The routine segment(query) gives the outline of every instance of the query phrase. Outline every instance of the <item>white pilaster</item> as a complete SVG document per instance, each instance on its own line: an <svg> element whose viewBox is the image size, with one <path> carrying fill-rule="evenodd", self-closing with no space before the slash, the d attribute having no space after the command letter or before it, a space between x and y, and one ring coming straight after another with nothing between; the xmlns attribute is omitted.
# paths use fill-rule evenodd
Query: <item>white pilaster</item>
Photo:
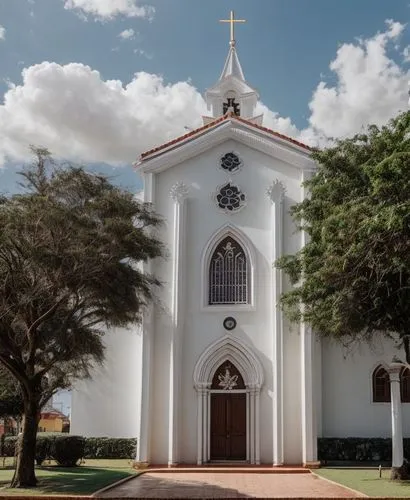
<svg viewBox="0 0 410 500"><path fill-rule="evenodd" d="M210 457L211 445L210 446L211 435L210 431L211 427L211 394L208 388L205 394L206 398L206 425L204 429L205 433L205 440L204 438L205 446L205 462L209 462L210 461Z"/></svg>
<svg viewBox="0 0 410 500"><path fill-rule="evenodd" d="M182 355L183 311L184 299L183 295L184 287L185 236L186 222L186 197L188 193L188 188L182 182L178 182L170 189L170 195L174 202L173 260L172 295L172 333L170 347L170 366L169 389L169 421L168 444L168 465L172 466L178 463L179 459L179 411L181 403L180 388L181 383L180 378Z"/></svg>
<svg viewBox="0 0 410 500"><path fill-rule="evenodd" d="M204 391L202 388L197 390L197 404L198 402L197 409L197 465L201 465L203 461L202 452L202 444L203 422L203 395Z"/></svg>
<svg viewBox="0 0 410 500"><path fill-rule="evenodd" d="M315 416L316 414L316 403L314 395L314 366L315 338L310 326L303 322L300 327L301 351L301 395L302 403L301 407L302 435L302 460L304 464L311 462L317 461L317 432ZM303 201L309 194L303 184L311 173L302 172L302 188L301 197ZM308 241L308 236L306 232L302 230L301 241L302 248Z"/></svg>
<svg viewBox="0 0 410 500"><path fill-rule="evenodd" d="M257 389L255 395L255 461L256 465L260 465L260 393L259 389Z"/></svg>
<svg viewBox="0 0 410 500"><path fill-rule="evenodd" d="M267 194L272 204L271 213L271 226L272 242L271 251L272 269L271 273L272 307L273 351L272 362L273 384L273 465L280 465L284 463L283 448L283 366L282 362L283 358L283 315L279 303L280 298L282 291L282 272L275 267L274 263L283 254L283 203L285 190L283 184L276 179L267 190Z"/></svg>
<svg viewBox="0 0 410 500"><path fill-rule="evenodd" d="M151 418L150 414L151 400L150 396L151 384L152 346L151 348L153 331L152 324L152 306L149 306L143 315L141 337L142 346L140 353L139 365L141 370L140 412L138 426L137 446L136 457L136 462L150 463L150 435L151 427L150 422ZM150 270L143 268L148 274Z"/></svg>
<svg viewBox="0 0 410 500"><path fill-rule="evenodd" d="M141 333L141 344L139 365L141 370L140 375L141 382L140 401L137 442L136 458L136 462L141 462L148 463L150 462L151 400L152 356L152 346L154 330L153 327L153 313L154 307L151 303L143 313ZM155 174L144 174L144 202L151 203L155 203ZM144 273L151 274L151 262L145 262L142 267Z"/></svg>
<svg viewBox="0 0 410 500"><path fill-rule="evenodd" d="M402 420L402 413L400 389L400 372L403 366L401 363L396 363L392 362L389 367L389 372L391 388L391 406L392 428L392 467L397 468L401 467L403 464L403 443Z"/></svg>
<svg viewBox="0 0 410 500"><path fill-rule="evenodd" d="M250 391L250 462L251 464L255 464L256 460L255 459L255 388L251 388Z"/></svg>

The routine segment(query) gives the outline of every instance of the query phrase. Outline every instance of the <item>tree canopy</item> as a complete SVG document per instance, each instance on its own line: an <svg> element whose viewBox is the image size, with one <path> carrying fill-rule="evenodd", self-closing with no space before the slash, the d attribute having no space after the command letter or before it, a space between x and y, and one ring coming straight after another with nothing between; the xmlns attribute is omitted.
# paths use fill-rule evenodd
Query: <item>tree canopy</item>
<svg viewBox="0 0 410 500"><path fill-rule="evenodd" d="M297 254L283 256L276 264L289 275L294 288L284 293L281 300L286 313L292 320L308 322L319 335L338 339L344 342L371 340L379 333L394 339L404 348L407 363L410 363L410 112L404 112L384 127L369 126L367 133L337 142L333 147L312 153L318 167L316 174L305 183L311 195L292 208L291 212L299 227L308 234L309 241Z"/></svg>
<svg viewBox="0 0 410 500"><path fill-rule="evenodd" d="M55 165L48 151L36 148L34 164L23 172L24 192L2 199L0 206L0 281L2 293L0 297L0 362L18 380L24 403L22 440L13 485L20 486L35 484L34 467L35 439L40 409L58 389L70 387L75 379L87 377L94 363L104 361L104 329L114 326L126 326L140 321L144 306L152 299L153 289L158 283L155 278L143 272L142 263L162 255L162 244L151 232L161 222L149 205L138 202L132 194L113 185L104 176L92 174L79 167Z"/></svg>

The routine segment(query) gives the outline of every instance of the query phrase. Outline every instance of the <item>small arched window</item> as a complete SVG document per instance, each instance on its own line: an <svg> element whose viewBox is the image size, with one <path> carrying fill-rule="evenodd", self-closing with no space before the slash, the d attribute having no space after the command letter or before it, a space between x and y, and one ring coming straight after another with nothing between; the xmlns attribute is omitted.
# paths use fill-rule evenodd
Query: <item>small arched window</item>
<svg viewBox="0 0 410 500"><path fill-rule="evenodd" d="M249 267L244 249L233 237L227 236L218 245L214 251L211 258L209 268L209 305L238 304L249 304Z"/></svg>
<svg viewBox="0 0 410 500"><path fill-rule="evenodd" d="M380 364L373 372L373 402L391 402L390 379L387 370ZM406 403L410 403L410 369L406 368L402 368L400 375L400 386L401 402Z"/></svg>
<svg viewBox="0 0 410 500"><path fill-rule="evenodd" d="M408 368L404 368L401 370L400 377L401 397L401 401L406 403L410 402L410 371Z"/></svg>
<svg viewBox="0 0 410 500"><path fill-rule="evenodd" d="M380 364L373 372L373 402L390 402L390 382L389 375L386 369Z"/></svg>

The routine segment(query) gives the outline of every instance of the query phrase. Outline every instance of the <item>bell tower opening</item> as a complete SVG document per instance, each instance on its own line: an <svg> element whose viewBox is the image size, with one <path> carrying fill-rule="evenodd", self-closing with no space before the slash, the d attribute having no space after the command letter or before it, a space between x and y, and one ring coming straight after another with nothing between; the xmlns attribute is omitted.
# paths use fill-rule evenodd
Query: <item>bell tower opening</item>
<svg viewBox="0 0 410 500"><path fill-rule="evenodd" d="M240 104L237 99L236 94L233 92L228 92L225 97L224 101L223 102L223 107L222 114L224 115L230 112L235 114L236 116L240 116Z"/></svg>

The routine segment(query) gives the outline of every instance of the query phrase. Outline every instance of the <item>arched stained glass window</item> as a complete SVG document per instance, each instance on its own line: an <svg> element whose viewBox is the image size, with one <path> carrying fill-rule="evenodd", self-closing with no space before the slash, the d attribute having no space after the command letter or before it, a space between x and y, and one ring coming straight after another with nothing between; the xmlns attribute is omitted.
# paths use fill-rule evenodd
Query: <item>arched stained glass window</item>
<svg viewBox="0 0 410 500"><path fill-rule="evenodd" d="M217 246L210 260L209 273L209 305L226 304L247 304L249 301L249 279L248 264L245 252L241 245L231 236L227 236Z"/></svg>

